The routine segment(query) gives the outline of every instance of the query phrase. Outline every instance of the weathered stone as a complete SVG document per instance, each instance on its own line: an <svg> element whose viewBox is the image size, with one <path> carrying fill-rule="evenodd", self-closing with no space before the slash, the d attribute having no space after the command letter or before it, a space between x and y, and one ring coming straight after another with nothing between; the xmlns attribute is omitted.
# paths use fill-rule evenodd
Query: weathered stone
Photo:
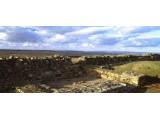
<svg viewBox="0 0 160 120"><path fill-rule="evenodd" d="M33 77L33 74L29 74L28 77L31 78Z"/></svg>
<svg viewBox="0 0 160 120"><path fill-rule="evenodd" d="M50 87L49 86L45 84L42 84L39 86L48 90Z"/></svg>
<svg viewBox="0 0 160 120"><path fill-rule="evenodd" d="M125 83L131 84L137 86L139 85L139 83L141 76L144 76L142 75L136 75L124 73L122 74L114 73L105 69L101 69L97 68L97 69L92 70L95 71L101 75L101 78L111 80L115 80Z"/></svg>
<svg viewBox="0 0 160 120"><path fill-rule="evenodd" d="M16 92L19 93L24 93L22 89L18 88L16 88Z"/></svg>
<svg viewBox="0 0 160 120"><path fill-rule="evenodd" d="M47 71L42 74L45 76L52 76L54 74L53 71Z"/></svg>
<svg viewBox="0 0 160 120"><path fill-rule="evenodd" d="M54 93L58 93L60 92L56 89L52 88L50 90Z"/></svg>
<svg viewBox="0 0 160 120"><path fill-rule="evenodd" d="M23 61L23 59L19 59L19 61Z"/></svg>

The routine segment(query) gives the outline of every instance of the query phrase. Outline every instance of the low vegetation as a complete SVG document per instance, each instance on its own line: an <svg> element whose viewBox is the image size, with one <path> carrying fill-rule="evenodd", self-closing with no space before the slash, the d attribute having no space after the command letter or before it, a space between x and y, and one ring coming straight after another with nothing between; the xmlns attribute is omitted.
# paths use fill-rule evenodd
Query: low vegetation
<svg viewBox="0 0 160 120"><path fill-rule="evenodd" d="M160 61L139 61L137 62L133 62L117 66L114 67L114 71L119 73L128 72L132 72L136 74L142 74L150 76L159 77L160 77Z"/></svg>

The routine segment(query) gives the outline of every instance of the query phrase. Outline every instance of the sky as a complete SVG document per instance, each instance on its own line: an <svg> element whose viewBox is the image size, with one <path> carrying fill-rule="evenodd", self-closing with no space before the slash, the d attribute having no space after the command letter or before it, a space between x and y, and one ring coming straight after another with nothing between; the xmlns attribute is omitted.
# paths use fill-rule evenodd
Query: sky
<svg viewBox="0 0 160 120"><path fill-rule="evenodd" d="M1 26L0 29L0 49L20 49L43 50L67 50L88 51L120 51L143 52L160 52L160 26Z"/></svg>

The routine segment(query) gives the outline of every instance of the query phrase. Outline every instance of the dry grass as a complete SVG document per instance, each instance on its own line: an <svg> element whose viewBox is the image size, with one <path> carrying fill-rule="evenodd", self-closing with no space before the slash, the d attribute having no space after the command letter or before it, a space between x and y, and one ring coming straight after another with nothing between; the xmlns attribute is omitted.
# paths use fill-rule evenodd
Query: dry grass
<svg viewBox="0 0 160 120"><path fill-rule="evenodd" d="M114 71L119 73L126 72L132 72L136 74L142 74L150 76L160 76L160 61L141 61L137 62L134 62L118 66L116 66L114 67Z"/></svg>

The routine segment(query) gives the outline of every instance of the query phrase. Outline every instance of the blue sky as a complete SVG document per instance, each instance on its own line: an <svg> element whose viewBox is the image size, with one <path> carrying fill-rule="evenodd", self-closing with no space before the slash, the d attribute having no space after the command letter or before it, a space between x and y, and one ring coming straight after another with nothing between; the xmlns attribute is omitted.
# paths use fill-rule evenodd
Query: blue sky
<svg viewBox="0 0 160 120"><path fill-rule="evenodd" d="M160 52L160 26L100 26L102 27L96 26L61 26L45 26L21 27L17 27L11 26L13 27L2 26L4 27L0 27L0 49L19 49L52 50L70 50L93 51L123 51L146 52Z"/></svg>

